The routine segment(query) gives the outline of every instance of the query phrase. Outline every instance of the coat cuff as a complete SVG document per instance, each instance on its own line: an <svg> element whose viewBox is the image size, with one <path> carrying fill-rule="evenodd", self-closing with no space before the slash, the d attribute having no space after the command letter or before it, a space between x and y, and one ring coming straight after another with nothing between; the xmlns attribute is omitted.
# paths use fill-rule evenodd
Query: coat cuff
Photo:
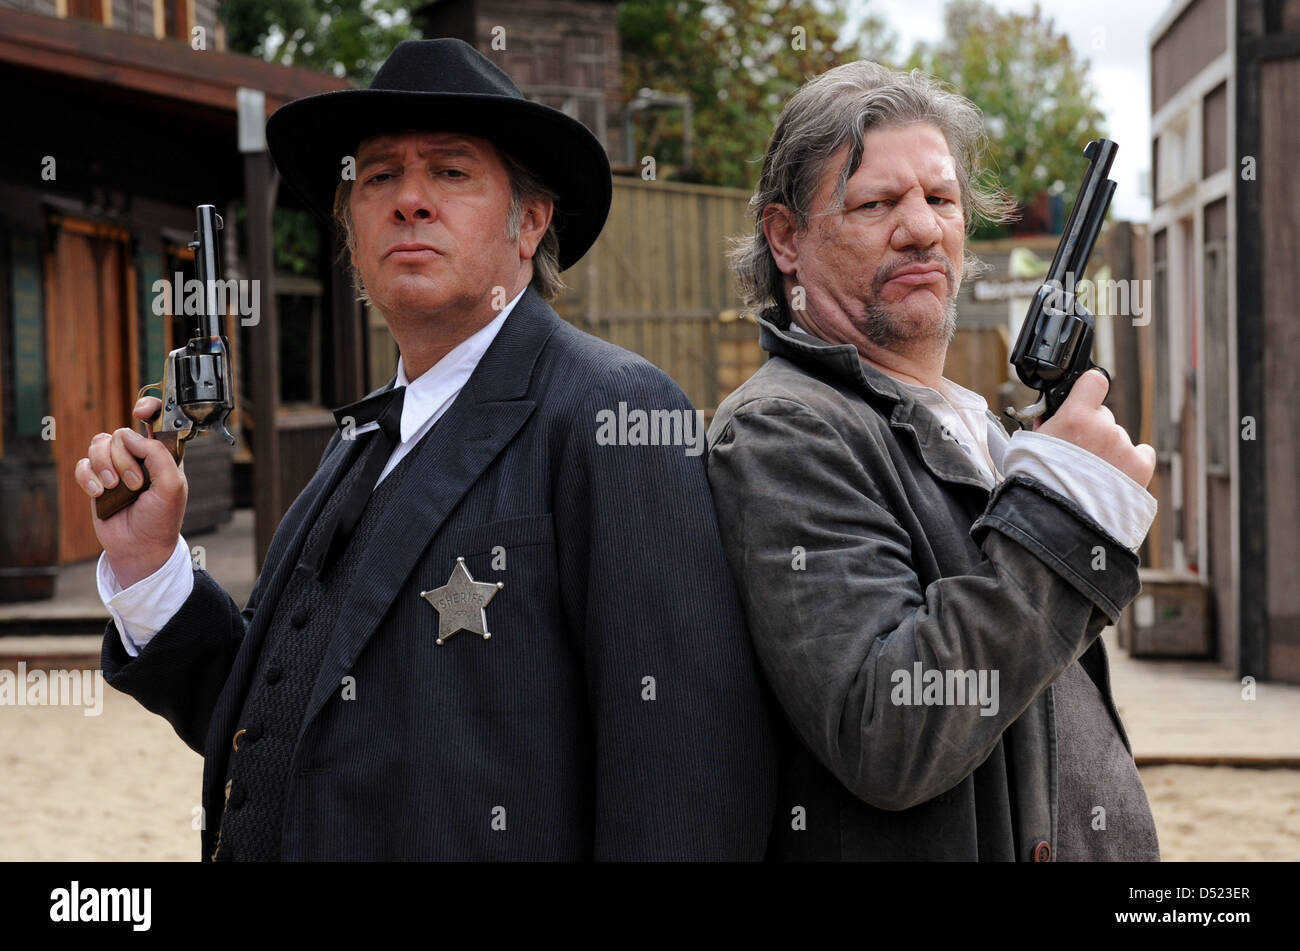
<svg viewBox="0 0 1300 951"><path fill-rule="evenodd" d="M1028 550L1062 577L1106 614L1112 624L1117 623L1122 609L1136 597L1141 587L1138 575L1139 558L1114 539L1074 501L1031 478L1014 474L999 483L992 493L984 514L973 524L969 535L981 546L988 530L995 529Z"/></svg>
<svg viewBox="0 0 1300 951"><path fill-rule="evenodd" d="M201 629L204 622L211 624L214 617L223 616L218 613L220 599L229 600L229 595L204 571L196 570L186 565L192 579L190 591L185 601L153 638L141 648L139 655L129 655L113 619L107 623L101 654L101 668L109 685L129 695L142 678L146 681L159 674L141 674L156 664L166 667L184 663L187 654L198 649L191 632Z"/></svg>

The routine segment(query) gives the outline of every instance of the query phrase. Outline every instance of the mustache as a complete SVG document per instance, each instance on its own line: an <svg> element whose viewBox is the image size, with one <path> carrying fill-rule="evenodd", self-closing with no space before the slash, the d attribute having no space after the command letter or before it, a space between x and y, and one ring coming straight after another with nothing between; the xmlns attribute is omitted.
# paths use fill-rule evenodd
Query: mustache
<svg viewBox="0 0 1300 951"><path fill-rule="evenodd" d="M872 293L875 298L879 297L885 284L905 268L915 265L936 265L944 270L949 288L953 288L956 282L955 271L950 261L942 255L924 252L912 252L903 259L878 269L872 280Z"/></svg>

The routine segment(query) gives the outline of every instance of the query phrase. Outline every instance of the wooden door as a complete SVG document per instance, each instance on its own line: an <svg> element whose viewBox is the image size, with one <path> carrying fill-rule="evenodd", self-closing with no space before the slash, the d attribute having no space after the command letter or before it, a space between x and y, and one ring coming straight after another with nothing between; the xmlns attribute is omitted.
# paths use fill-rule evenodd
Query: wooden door
<svg viewBox="0 0 1300 951"><path fill-rule="evenodd" d="M138 378L134 321L129 319L134 292L126 231L64 217L47 270L46 334L51 410L54 426L52 446L59 482L60 562L67 563L94 557L102 550L94 534L89 501L74 480L75 465L86 453L92 435L127 424L136 389L131 382Z"/></svg>

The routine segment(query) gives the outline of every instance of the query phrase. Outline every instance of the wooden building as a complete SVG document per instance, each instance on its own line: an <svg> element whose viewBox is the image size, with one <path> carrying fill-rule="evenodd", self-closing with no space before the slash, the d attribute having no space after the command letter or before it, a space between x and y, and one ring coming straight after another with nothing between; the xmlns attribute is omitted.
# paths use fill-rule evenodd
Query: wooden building
<svg viewBox="0 0 1300 951"><path fill-rule="evenodd" d="M271 217L278 195L274 170L260 138L266 116L293 98L346 87L344 80L223 52L213 2L87 2L0 2L0 77L11 135L0 155L0 489L5 513L0 525L0 599L47 596L57 566L98 555L87 500L73 481L73 467L96 432L126 425L138 388L161 377L164 354L191 333L185 319L154 316L155 282L179 272L193 277L188 260L196 204L213 203L225 218L225 277L260 282L258 323L246 326L237 315L227 319L242 406L237 422L241 444L262 472L282 473L279 457L293 458L298 429L283 425L276 286L271 261ZM333 406L364 393L360 316L344 274L325 266L316 283L321 323L335 352L320 401ZM194 440L185 454L191 489L185 531L199 531L228 518L232 503L231 454L224 442L210 435ZM266 477L254 479L259 561L283 511L299 487Z"/></svg>
<svg viewBox="0 0 1300 951"><path fill-rule="evenodd" d="M583 122L605 147L612 161L618 162L624 150L622 124L624 105L621 93L621 64L616 2L612 0L434 0L412 9L412 20L425 37L456 37L475 46L508 74L527 98L552 106Z"/></svg>
<svg viewBox="0 0 1300 951"><path fill-rule="evenodd" d="M1300 109L1300 0L1176 0L1154 28L1150 40L1154 205L1151 234L1156 360L1153 442L1159 454L1160 563L1207 585L1219 661L1242 675L1300 683L1300 442L1293 423L1300 390L1300 336L1296 332L1295 300L1300 299L1300 187L1295 174L1300 135L1294 117Z"/></svg>

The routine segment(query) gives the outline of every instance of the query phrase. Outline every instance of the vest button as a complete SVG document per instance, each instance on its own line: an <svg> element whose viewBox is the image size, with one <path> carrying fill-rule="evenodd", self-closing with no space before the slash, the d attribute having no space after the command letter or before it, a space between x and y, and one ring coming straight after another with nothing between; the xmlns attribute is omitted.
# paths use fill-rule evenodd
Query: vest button
<svg viewBox="0 0 1300 951"><path fill-rule="evenodd" d="M1032 860L1035 862L1047 862L1051 861L1052 852L1050 844L1043 840L1036 842L1032 849Z"/></svg>
<svg viewBox="0 0 1300 951"><path fill-rule="evenodd" d="M272 666L267 669L264 676L265 682L268 684L273 685L279 682L282 676L281 668L277 666Z"/></svg>

